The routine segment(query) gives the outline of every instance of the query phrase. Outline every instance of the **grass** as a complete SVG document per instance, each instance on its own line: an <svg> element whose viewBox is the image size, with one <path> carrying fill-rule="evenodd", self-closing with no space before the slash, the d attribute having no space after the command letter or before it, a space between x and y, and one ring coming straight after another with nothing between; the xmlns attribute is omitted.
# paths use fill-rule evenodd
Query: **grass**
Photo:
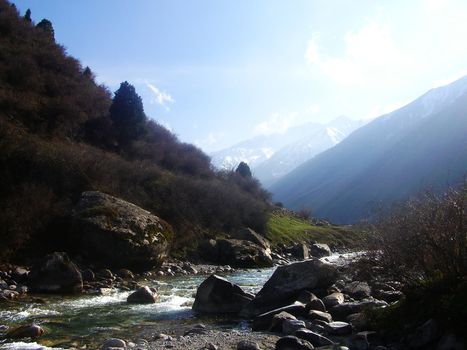
<svg viewBox="0 0 467 350"><path fill-rule="evenodd" d="M312 242L325 243L333 247L349 248L356 245L361 239L361 234L347 226L338 226L334 225L324 226L317 226L308 221L296 217L287 212L281 212L275 211L270 216L267 225L267 231L266 236L271 242L272 246L276 246L281 243L284 244L289 244L297 242Z"/></svg>

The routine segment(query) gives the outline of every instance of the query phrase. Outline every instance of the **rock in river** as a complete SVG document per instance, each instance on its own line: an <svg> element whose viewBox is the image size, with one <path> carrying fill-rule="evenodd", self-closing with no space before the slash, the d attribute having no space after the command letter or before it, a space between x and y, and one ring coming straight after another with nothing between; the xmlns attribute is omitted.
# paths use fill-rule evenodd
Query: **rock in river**
<svg viewBox="0 0 467 350"><path fill-rule="evenodd" d="M82 193L81 198L74 210L73 217L73 229L81 251L86 253L90 259L102 262L109 266L125 268L123 267L148 268L154 266L159 266L167 255L174 233L170 225L155 215L135 205L118 198L96 191Z"/></svg>
<svg viewBox="0 0 467 350"><path fill-rule="evenodd" d="M39 326L34 324L30 325L28 325L20 326L11 330L6 334L6 338L16 339L27 338L36 338L41 336L44 334L44 330Z"/></svg>
<svg viewBox="0 0 467 350"><path fill-rule="evenodd" d="M57 293L68 294L81 292L83 288L83 283L81 273L74 263L70 260L67 254L62 252L55 252L46 256L41 263L33 266L28 277L28 283L32 291L43 293Z"/></svg>
<svg viewBox="0 0 467 350"><path fill-rule="evenodd" d="M253 299L252 295L243 291L239 286L230 282L225 279L215 275L211 275L198 287L195 300L192 308L195 312L204 313L237 313L248 303Z"/></svg>
<svg viewBox="0 0 467 350"><path fill-rule="evenodd" d="M147 286L143 286L128 296L127 301L128 303L139 304L147 304L154 303L158 300L158 296L156 292L152 289Z"/></svg>
<svg viewBox="0 0 467 350"><path fill-rule="evenodd" d="M246 317L255 316L266 312L292 303L300 294L304 290L311 291L318 288L326 288L333 283L337 275L337 271L335 267L329 264L321 262L318 258L291 264L278 267L270 278L256 296L242 311L242 315Z"/></svg>

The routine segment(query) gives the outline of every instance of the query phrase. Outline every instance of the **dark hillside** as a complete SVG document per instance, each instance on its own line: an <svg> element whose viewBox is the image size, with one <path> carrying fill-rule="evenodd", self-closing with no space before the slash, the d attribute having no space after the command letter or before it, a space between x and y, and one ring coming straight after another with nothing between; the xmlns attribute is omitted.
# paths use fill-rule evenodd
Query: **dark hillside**
<svg viewBox="0 0 467 350"><path fill-rule="evenodd" d="M82 67L79 61L67 55L63 47L55 43L52 24L45 20L36 25L30 20L19 15L15 7L4 0L0 0L0 241L0 260L16 256L59 249L71 251L73 242L69 242L70 214L82 191L98 190L127 200L155 213L170 223L176 229L175 248L182 248L193 244L193 238L214 235L247 225L261 232L266 226L268 196L255 179L242 177L234 172L216 172L212 170L209 157L193 145L182 143L169 131L146 116L140 98L129 83L123 83L112 99L109 91L96 83L90 68Z"/></svg>

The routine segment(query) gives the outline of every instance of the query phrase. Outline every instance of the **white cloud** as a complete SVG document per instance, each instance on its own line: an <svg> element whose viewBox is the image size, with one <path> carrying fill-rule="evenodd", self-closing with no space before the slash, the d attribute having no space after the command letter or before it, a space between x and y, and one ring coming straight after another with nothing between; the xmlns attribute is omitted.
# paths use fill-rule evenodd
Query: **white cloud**
<svg viewBox="0 0 467 350"><path fill-rule="evenodd" d="M164 91L159 90L155 85L148 83L150 82L145 82L146 86L152 91L154 95L152 99L151 98L150 103L156 103L160 105L166 109L166 110L170 110L170 109L167 104L176 102L175 101L174 99L171 95Z"/></svg>
<svg viewBox="0 0 467 350"><path fill-rule="evenodd" d="M275 113L269 119L258 124L254 128L254 135L268 135L276 133L283 133L287 131L293 124L296 118L296 113L290 113L286 115L280 115L279 113Z"/></svg>
<svg viewBox="0 0 467 350"><path fill-rule="evenodd" d="M220 141L224 137L224 133L222 132L209 132L209 134L204 138L200 140L195 140L194 144L199 147L202 148L208 148L214 145Z"/></svg>
<svg viewBox="0 0 467 350"><path fill-rule="evenodd" d="M465 76L467 76L467 70L462 70L445 79L441 80L434 81L432 84L432 88L434 88L444 86L449 84Z"/></svg>
<svg viewBox="0 0 467 350"><path fill-rule="evenodd" d="M406 100L408 101L398 102L393 103L383 106L374 106L370 111L363 119L364 120L371 120L394 111L401 108L411 102L410 100Z"/></svg>
<svg viewBox="0 0 467 350"><path fill-rule="evenodd" d="M305 57L306 61L311 65L316 67L324 74L336 82L346 85L359 85L377 83L387 83L397 78L397 67L411 63L410 57L400 50L395 43L390 29L388 25L374 20L369 22L357 31L349 31L343 36L344 54L340 57L333 57L326 55L324 48L320 46L320 35L313 35L312 39L308 41Z"/></svg>
<svg viewBox="0 0 467 350"><path fill-rule="evenodd" d="M306 112L312 114L316 114L320 112L321 111L321 107L319 105L315 104L314 104L310 106L309 106Z"/></svg>

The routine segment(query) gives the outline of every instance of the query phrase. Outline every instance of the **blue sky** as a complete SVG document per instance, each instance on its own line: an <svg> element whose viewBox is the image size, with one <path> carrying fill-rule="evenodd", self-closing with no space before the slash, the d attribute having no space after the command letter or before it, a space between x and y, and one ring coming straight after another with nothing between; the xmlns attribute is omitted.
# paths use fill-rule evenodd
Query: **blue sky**
<svg viewBox="0 0 467 350"><path fill-rule="evenodd" d="M56 41L66 47L67 51L93 70L99 81L115 91L121 82L126 80L133 84L143 99L147 115L168 127L183 141L194 143L209 152L257 135L283 131L290 127L311 121L327 122L343 114L353 119L370 119L404 105L433 87L445 84L467 73L467 2L463 0L292 0L137 0L86 0L74 1L52 0L13 0L22 14L30 7L35 23L44 18L51 20L55 29Z"/></svg>

